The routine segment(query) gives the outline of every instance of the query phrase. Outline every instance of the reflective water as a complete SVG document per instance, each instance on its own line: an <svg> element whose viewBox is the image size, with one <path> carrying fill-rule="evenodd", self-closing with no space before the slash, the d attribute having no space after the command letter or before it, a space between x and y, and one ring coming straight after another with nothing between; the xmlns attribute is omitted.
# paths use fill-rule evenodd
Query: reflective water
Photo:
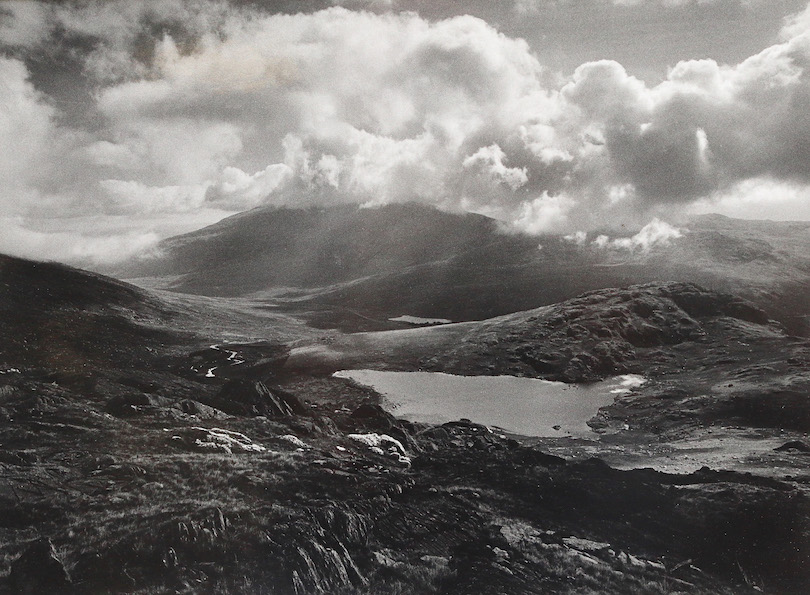
<svg viewBox="0 0 810 595"><path fill-rule="evenodd" d="M421 372L394 372L367 370L346 370L335 373L337 377L348 378L372 388L384 396L384 407L398 417L413 421L440 423L466 418L478 423L502 428L508 431L528 436L594 436L586 422L594 416L600 408L612 403L615 397L643 384L644 379L633 375L619 376L596 383L575 385L528 378L508 376L459 376L441 373Z"/></svg>

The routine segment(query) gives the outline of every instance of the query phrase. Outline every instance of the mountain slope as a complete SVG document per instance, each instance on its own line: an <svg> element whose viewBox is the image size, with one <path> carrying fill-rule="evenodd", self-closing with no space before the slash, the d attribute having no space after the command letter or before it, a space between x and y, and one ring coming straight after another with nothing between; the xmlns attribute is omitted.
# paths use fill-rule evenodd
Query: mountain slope
<svg viewBox="0 0 810 595"><path fill-rule="evenodd" d="M752 300L798 335L810 331L810 223L744 221L718 216L697 217L683 224L683 237L643 247L628 248L594 244L595 234L579 244L551 234L539 237L506 233L497 221L481 216L449 214L424 205L407 204L368 208L342 206L325 209L257 209L226 219L211 227L163 241L157 257L133 262L116 272L121 277L152 277L138 282L192 294L230 296L259 296L307 317L315 326L353 330L379 330L398 327L387 319L403 315L456 320L482 319L563 301L589 290L652 282L691 281Z"/></svg>
<svg viewBox="0 0 810 595"><path fill-rule="evenodd" d="M25 367L83 376L96 376L115 369L151 366L160 356L172 356L209 345L212 338L227 336L235 340L257 337L274 340L306 337L314 332L302 323L284 314L260 309L241 300L215 299L189 295L159 294L105 276L55 263L36 262L0 254L0 367L13 368Z"/></svg>
<svg viewBox="0 0 810 595"><path fill-rule="evenodd" d="M393 369L420 369L472 375L479 374L528 376L571 382L588 382L619 374L642 372L645 354L657 350L672 351L672 347L690 344L706 344L711 334L711 340L728 343L765 336L787 340L777 325L769 324L768 315L750 303L730 295L713 292L689 283L657 283L618 289L598 290L552 305L484 320L412 329L350 334L330 339L320 351L324 365L330 361L335 368L379 367ZM294 351L288 363L292 367L299 356L310 362L317 360L318 350L304 347ZM732 325L719 325L722 320L732 321Z"/></svg>
<svg viewBox="0 0 810 595"><path fill-rule="evenodd" d="M415 205L408 204L376 208L359 208L353 205L321 209L257 209L228 218L210 227L162 242L159 247L160 258L137 262L118 273L129 277L181 275L169 288L179 291L211 295L241 295L273 287L319 287L402 270L412 266L443 259L501 239L494 220L474 215L458 216Z"/></svg>
<svg viewBox="0 0 810 595"><path fill-rule="evenodd" d="M579 246L556 236L533 237L531 244L523 237L505 239L503 244L482 246L462 256L340 286L314 296L311 302L325 308L337 309L343 307L380 313L380 317L389 313L466 320L483 319L567 300L585 291L653 282L693 282L710 289L731 293L752 301L796 334L807 335L810 327L810 223L745 221L716 216L697 217L683 225L683 237L643 249L600 247L590 241ZM325 316L315 319L326 326L332 321Z"/></svg>
<svg viewBox="0 0 810 595"><path fill-rule="evenodd" d="M810 329L810 222L781 222L740 220L717 215L709 215L695 218L685 224L688 233L665 250L653 251L643 264L657 276L654 280L689 280L710 288L729 292L752 301L768 311L770 315L784 324L790 331L806 335Z"/></svg>
<svg viewBox="0 0 810 595"><path fill-rule="evenodd" d="M58 264L36 262L0 255L0 356L4 364L11 366L23 365L79 373L90 371L91 363L109 365L145 355L148 346L168 340L169 333L158 327L175 314L172 309L146 291L110 278Z"/></svg>

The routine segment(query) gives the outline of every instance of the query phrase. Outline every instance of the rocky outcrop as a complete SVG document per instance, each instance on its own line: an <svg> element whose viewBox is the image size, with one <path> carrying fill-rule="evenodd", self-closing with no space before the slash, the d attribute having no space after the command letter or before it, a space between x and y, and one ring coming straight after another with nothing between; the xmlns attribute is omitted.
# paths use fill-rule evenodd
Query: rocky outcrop
<svg viewBox="0 0 810 595"><path fill-rule="evenodd" d="M179 409L184 414L202 419L224 419L229 416L219 410L191 399L185 399L173 405L175 409Z"/></svg>
<svg viewBox="0 0 810 595"><path fill-rule="evenodd" d="M793 452L810 453L810 446L804 442L799 440L793 440L795 441L790 441L774 449L775 451L782 452Z"/></svg>
<svg viewBox="0 0 810 595"><path fill-rule="evenodd" d="M71 579L49 538L44 538L35 542L20 556L12 563L9 578L9 583L12 593L36 595L47 593L55 595L71 593Z"/></svg>
<svg viewBox="0 0 810 595"><path fill-rule="evenodd" d="M175 419L187 416L191 416L201 419L224 419L229 416L221 410L192 399L184 399L178 402L168 398L144 393L131 393L113 397L107 401L106 410L117 417L128 418L150 414L154 416Z"/></svg>
<svg viewBox="0 0 810 595"><path fill-rule="evenodd" d="M350 417L352 420L367 427L383 430L387 430L396 425L397 421L395 417L383 409L379 404L371 402L366 402L357 407L352 413Z"/></svg>
<svg viewBox="0 0 810 595"><path fill-rule="evenodd" d="M696 285L687 283L675 283L666 285L660 292L669 298L680 308L694 318L726 316L757 324L767 324L769 320L767 313L753 304L733 295L708 291Z"/></svg>
<svg viewBox="0 0 810 595"><path fill-rule="evenodd" d="M724 318L738 323L766 325L769 317L756 306L736 297L707 290L691 283L666 283L593 291L556 305L481 323L458 344L448 344L440 355L432 355L420 361L420 366L426 369L455 373L477 373L523 375L570 382L590 382L617 375L641 372L640 355L648 351L701 340L707 333L706 326Z"/></svg>
<svg viewBox="0 0 810 595"><path fill-rule="evenodd" d="M449 422L442 425L428 428L418 433L415 438L416 442L427 452L438 451L448 448L462 448L479 451L494 451L515 449L518 444L515 440L507 438L505 435L494 432L487 426L464 419L457 421Z"/></svg>
<svg viewBox="0 0 810 595"><path fill-rule="evenodd" d="M206 404L220 410L233 415L279 417L307 414L308 410L295 395L279 389L270 389L263 382L238 379L227 382L216 396L207 400Z"/></svg>
<svg viewBox="0 0 810 595"><path fill-rule="evenodd" d="M351 586L365 584L365 579L347 550L340 540L334 540L329 547L316 540L311 540L292 548L288 558L290 566L290 579L293 591L297 595L304 595L333 593Z"/></svg>
<svg viewBox="0 0 810 595"><path fill-rule="evenodd" d="M398 440L386 434L370 433L362 434L349 434L347 437L352 440L366 445L373 453L391 458L401 464L408 466L411 462L401 442Z"/></svg>
<svg viewBox="0 0 810 595"><path fill-rule="evenodd" d="M271 556L273 570L276 576L274 584L277 588L273 592L301 595L314 595L338 593L368 593L368 581L364 571L368 567L361 558L367 558L368 535L373 524L373 515L381 513L379 509L372 512L362 507L358 511L348 504L330 503L325 505L308 507L302 510L303 515L275 527L267 535L273 552Z"/></svg>
<svg viewBox="0 0 810 595"><path fill-rule="evenodd" d="M171 439L172 443L185 449L206 452L215 452L227 454L240 453L255 453L267 451L265 447L255 443L244 434L219 428L189 427L191 428L179 428L172 433Z"/></svg>

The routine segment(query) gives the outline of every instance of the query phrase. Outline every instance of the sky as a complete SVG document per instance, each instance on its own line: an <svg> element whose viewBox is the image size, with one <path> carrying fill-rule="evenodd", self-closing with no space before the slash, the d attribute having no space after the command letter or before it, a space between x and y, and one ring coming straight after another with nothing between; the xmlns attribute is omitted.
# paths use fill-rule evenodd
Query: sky
<svg viewBox="0 0 810 595"><path fill-rule="evenodd" d="M810 220L810 7L805 0L485 0L122 0L55 2L0 0L0 252L99 268L150 251L160 239L210 225L223 217L259 206L308 206L358 203L369 206L416 200L449 210L478 212L503 220L505 229L535 234L571 234L598 229L656 229L701 213L716 212L742 218Z"/></svg>

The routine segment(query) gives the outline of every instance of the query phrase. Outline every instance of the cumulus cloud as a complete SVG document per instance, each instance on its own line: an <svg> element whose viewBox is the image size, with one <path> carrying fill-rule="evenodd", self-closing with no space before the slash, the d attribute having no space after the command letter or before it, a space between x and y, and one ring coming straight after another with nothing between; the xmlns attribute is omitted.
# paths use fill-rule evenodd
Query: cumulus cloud
<svg viewBox="0 0 810 595"><path fill-rule="evenodd" d="M72 264L79 264L87 266L102 266L112 264L122 259L140 255L154 248L160 238L156 233L135 231L99 236L74 232L56 231L44 232L27 228L19 218L11 218L1 217L0 222L4 231L0 238L0 252L39 258L48 255L53 259Z"/></svg>
<svg viewBox="0 0 810 595"><path fill-rule="evenodd" d="M673 240L683 237L684 231L673 226L655 217L651 222L646 225L636 234L630 237L610 239L608 235L599 235L593 240L592 244L597 247L627 250L632 252L639 251L644 253L649 252L653 247L667 245ZM577 243L584 243L584 238L580 233L565 237Z"/></svg>
<svg viewBox="0 0 810 595"><path fill-rule="evenodd" d="M237 210L244 210L258 206L279 187L287 181L292 174L292 169L285 164L271 164L267 168L251 175L235 167L225 167L216 183L209 187L206 191L206 200L222 208Z"/></svg>
<svg viewBox="0 0 810 595"><path fill-rule="evenodd" d="M789 41L793 38L798 37L806 33L810 27L810 4L804 10L794 15L787 17L780 33L780 36L783 41Z"/></svg>
<svg viewBox="0 0 810 595"><path fill-rule="evenodd" d="M42 220L98 214L130 222L116 232L121 237L153 237L156 217L170 221L158 235L182 228L201 213L222 215L262 205L293 205L356 202L372 204L411 200L492 215L525 233L571 232L619 223L639 227L654 220L623 247L637 250L677 237L655 218L719 207L745 214L765 200L763 188L782 188L783 204L807 204L810 172L810 9L786 21L778 43L734 66L701 59L677 63L656 86L634 77L615 61L584 63L570 75L548 72L525 41L506 36L482 20L468 16L429 21L415 13L385 12L392 2L350 2L311 14L273 15L215 0L151 0L137 3L113 1L73 3L9 2L4 8L0 40L14 57L0 58L0 174L2 215L25 218L21 228L44 234ZM83 121L71 121L58 111L59 100L34 87L25 64L26 52L42 51L50 44L80 59L84 84L93 91ZM53 243L29 239L27 253L54 256ZM514 7L529 14L535 3L520 1Z"/></svg>
<svg viewBox="0 0 810 595"><path fill-rule="evenodd" d="M583 230L579 230L573 233L563 236L563 239L578 246L590 245L596 248L633 252L647 253L656 247L669 245L672 241L683 237L689 230L675 227L657 218L653 218L650 222L643 226L638 233L627 237L611 237L605 234L598 235L589 241L589 233Z"/></svg>
<svg viewBox="0 0 810 595"><path fill-rule="evenodd" d="M537 234L554 231L567 226L569 213L575 204L571 199L561 196L550 196L545 194L540 197L530 201L525 201L520 204L512 224L515 229L530 234Z"/></svg>
<svg viewBox="0 0 810 595"><path fill-rule="evenodd" d="M509 168L503 162L506 156L504 151L496 144L486 147L482 147L474 154L464 159L462 166L466 169L476 170L479 174L493 182L506 184L513 192L528 182L527 168Z"/></svg>
<svg viewBox="0 0 810 595"><path fill-rule="evenodd" d="M581 230L576 231L576 232L563 236L563 239L567 241L575 244L581 246L585 244L587 240L587 232Z"/></svg>
<svg viewBox="0 0 810 595"><path fill-rule="evenodd" d="M39 177L38 171L29 164L37 161L41 155L48 152L54 133L52 121L54 116L54 110L44 102L41 96L28 81L27 70L21 62L14 59L0 58L0 136L3 140L5 150L0 153L0 183L5 190L2 194L5 208L12 207L15 194L25 192L28 186Z"/></svg>

